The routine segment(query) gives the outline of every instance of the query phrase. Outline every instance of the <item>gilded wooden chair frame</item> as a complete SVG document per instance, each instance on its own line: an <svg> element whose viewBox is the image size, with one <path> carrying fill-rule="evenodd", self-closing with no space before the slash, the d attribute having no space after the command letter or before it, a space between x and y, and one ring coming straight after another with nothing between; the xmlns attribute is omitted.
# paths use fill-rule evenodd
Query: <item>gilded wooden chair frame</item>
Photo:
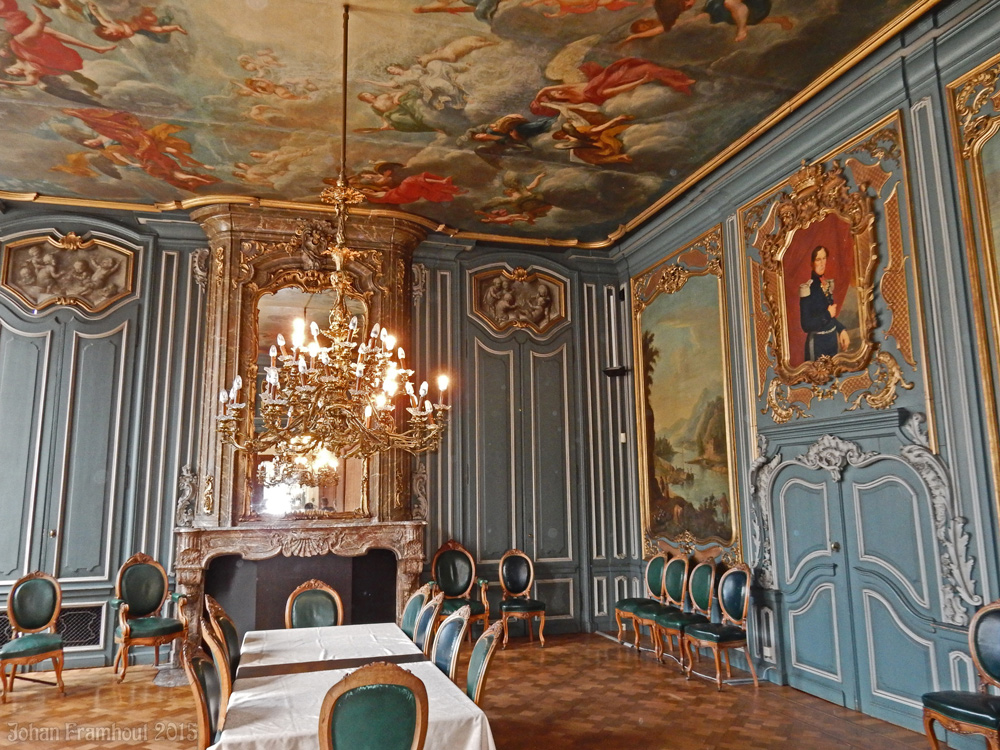
<svg viewBox="0 0 1000 750"><path fill-rule="evenodd" d="M210 654L201 649L194 649L185 642L182 650L181 661L194 697L198 730L197 750L205 750L212 745L215 739L213 735L221 729L224 717L225 703L220 701L219 717L216 722L216 732L212 731L211 711L208 700L201 683L194 669L193 660L199 659L211 663L218 670L217 658L214 653ZM214 637L207 630L203 635L205 642L211 650ZM216 648L221 648L216 644Z"/></svg>
<svg viewBox="0 0 1000 750"><path fill-rule="evenodd" d="M188 619L184 609L187 599L183 594L173 593L169 590L169 584L166 572L162 565L152 557L140 552L133 555L120 567L116 578L114 603L117 603L120 634L116 634L114 641L119 644L113 666L116 674L120 663L122 668L121 674L118 678L119 683L124 680L128 665L128 651L133 646L151 646L155 648L154 665L159 665L159 647L178 639L182 643L186 642L188 630ZM129 568L136 564L150 565L159 571L163 582L163 593L159 604L148 617L161 612L168 597L175 601L178 615L177 619L183 627L180 631L162 635L143 637L131 637L131 621L143 618L130 616L128 601L123 600L122 591L123 577Z"/></svg>
<svg viewBox="0 0 1000 750"><path fill-rule="evenodd" d="M668 559L664 565L662 581L662 602L663 606L660 611L665 608L673 608L682 612L687 595L687 590L690 571L690 560L685 556L676 556ZM654 621L651 613L647 610L648 618L637 612L633 617L635 632L635 645L637 653L641 655L640 643L641 629L644 625L649 628L650 637L657 659L662 657L662 643L658 640ZM681 589L675 597L668 591L668 578L672 568L681 568ZM668 640L668 646L671 652L673 651L673 642Z"/></svg>
<svg viewBox="0 0 1000 750"><path fill-rule="evenodd" d="M405 632L404 623L408 609L414 601L420 598L421 603L417 610L414 619L414 629L416 622L416 618L426 602L431 598L431 592L433 588L433 582L428 582L416 589L408 598L401 612L397 621L397 625ZM414 634L406 634L412 639Z"/></svg>
<svg viewBox="0 0 1000 750"><path fill-rule="evenodd" d="M322 591L330 595L334 600L337 607L337 620L335 625L342 625L344 617L344 609L342 600L339 594L334 588L322 581L317 579L310 579L297 587L289 596L286 603L285 614L285 626L287 630L293 628L292 621L292 615L295 600L302 594L309 591Z"/></svg>
<svg viewBox="0 0 1000 750"><path fill-rule="evenodd" d="M490 607L487 595L488 583L486 579L477 577L477 566L474 558L469 550L456 540L448 539L434 554L431 564L431 574L433 579L435 591L443 593L438 582L439 580L437 564L442 554L451 551L457 551L468 558L471 568L470 581L465 591L457 595L445 595L444 599L466 599L472 602L472 589L478 583L480 590L480 600L484 607L484 612L480 614L474 614L470 616L470 622L469 637L471 642L472 635L471 624L477 621L482 621L484 631L489 627ZM443 620L446 615L439 614L438 619Z"/></svg>
<svg viewBox="0 0 1000 750"><path fill-rule="evenodd" d="M544 609L527 611L506 611L503 607L503 602L517 598L532 599L531 592L534 582L534 569L533 562L527 554L517 549L511 549L504 553L499 562L498 573L501 587L503 592L501 606L501 621L503 625L503 646L505 650L508 640L508 619L522 619L526 621L530 643L533 641L533 634L532 621L535 617L539 618L539 633L540 645L544 648L544 630L546 613ZM529 579L527 585L521 593L514 593L508 590L503 573L504 562L510 557L520 557L527 561L529 572Z"/></svg>
<svg viewBox="0 0 1000 750"><path fill-rule="evenodd" d="M419 677L395 664L376 662L362 667L349 674L330 688L323 701L320 713L319 728L319 750L334 750L332 735L332 724L334 711L337 703L346 693L358 688L376 685L397 685L407 688L413 693L416 703L416 720L413 740L410 750L422 750L426 739L428 719L428 700L425 686ZM382 717L387 720L392 717Z"/></svg>
<svg viewBox="0 0 1000 750"><path fill-rule="evenodd" d="M700 615L710 621L716 588L716 564L714 560L706 560L694 566L685 577L685 593L690 609L690 614ZM683 669L685 665L685 653L682 647L683 625L678 627L666 627L654 620L652 626L655 651L658 659L662 658L664 652L663 645L665 639L672 655L674 648L674 640L676 637L677 659ZM695 600L691 590L691 585L699 570L709 569L709 580L708 584L709 592L707 606L703 608ZM668 602L674 606L679 606L672 601ZM670 598L664 590L666 598Z"/></svg>
<svg viewBox="0 0 1000 750"><path fill-rule="evenodd" d="M662 603L664 574L666 565L670 558L669 554L661 553L650 558L646 566L643 579L645 591L649 596L650 600ZM633 612L621 610L616 607L615 614L618 631L617 636L619 643L623 644L624 626L625 621L631 621L636 634L634 639L637 648L639 640L639 633ZM654 562L662 559L663 563L659 576L658 589L655 593L649 585L650 569Z"/></svg>
<svg viewBox="0 0 1000 750"><path fill-rule="evenodd" d="M58 581L52 576L41 571L35 571L18 579L9 591L7 601L7 613L9 622L15 638L20 634L29 635L49 631L56 635L56 622L61 611L62 592ZM56 649L29 656L9 656L0 658L0 682L2 682L2 703L7 703L7 693L13 691L15 678L59 687L60 694L66 695L61 673L64 663L63 647L61 643ZM29 628L17 619L14 602L15 593L20 586L30 581L40 579L49 582L55 593L55 598L52 615L47 622L36 628ZM31 665L51 659L56 678L56 683L38 679L17 675L17 667ZM7 673L7 665L12 666L9 677Z"/></svg>
<svg viewBox="0 0 1000 750"><path fill-rule="evenodd" d="M962 734L980 735L985 739L988 750L1000 750L1000 730L987 728L970 722L962 722L925 706L923 710L923 721L925 732L932 750L939 750L940 745L934 733L933 725L936 720L946 731ZM978 674L979 679L978 692L986 694L989 687L1000 688L1000 680L991 676L980 661L977 643L977 629L982 618L989 613L1000 609L1000 598L980 608L975 614L970 624L968 633L970 654Z"/></svg>
<svg viewBox="0 0 1000 750"><path fill-rule="evenodd" d="M727 676L727 680L732 679L729 650L739 648L743 648L755 688L760 687L748 645L748 636L746 628L746 621L750 598L750 591L752 580L752 572L746 563L738 563L725 571L719 579L717 590L721 616L720 625L731 624L743 630L743 638L723 642L699 639L685 631L682 637L681 648L688 650L689 658L685 672L689 680L693 672L693 665L698 649L706 647L712 649L716 670L716 682L718 690L722 690L721 664L720 655L724 656ZM722 593L725 582L728 577L737 574L744 575L746 579L741 612L737 613L728 612Z"/></svg>
<svg viewBox="0 0 1000 750"><path fill-rule="evenodd" d="M487 672L500 639L500 635L502 630L502 622L496 622L481 634L473 648L473 654L480 643L492 638L485 655L484 654L483 663L476 678L474 691L468 696L479 706L481 700L486 680ZM468 675L466 691L468 693ZM470 659L470 669L471 667L471 657Z"/></svg>
<svg viewBox="0 0 1000 750"><path fill-rule="evenodd" d="M443 670L448 677L453 680L458 660L461 642L465 635L469 625L471 610L467 604L444 619L438 627L433 638L433 643L429 657L431 662L437 664L439 648L442 639L441 635L451 623L456 621L460 621L458 636L455 643L453 651L449 658L447 668Z"/></svg>
<svg viewBox="0 0 1000 750"><path fill-rule="evenodd" d="M444 599L444 593L438 592L423 606L418 614L414 630L414 642L422 651L425 655L429 657L433 644L433 638L435 627ZM427 630L422 644L419 640L419 632L422 615L428 611L430 612L427 626Z"/></svg>

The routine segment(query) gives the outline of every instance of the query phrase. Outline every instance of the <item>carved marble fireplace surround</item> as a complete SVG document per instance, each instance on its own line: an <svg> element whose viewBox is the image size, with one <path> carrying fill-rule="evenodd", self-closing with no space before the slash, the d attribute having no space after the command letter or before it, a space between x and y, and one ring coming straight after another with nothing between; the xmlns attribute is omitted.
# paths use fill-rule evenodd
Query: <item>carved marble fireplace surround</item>
<svg viewBox="0 0 1000 750"><path fill-rule="evenodd" d="M413 520L409 489L411 462L409 455L392 453L371 458L367 482L368 516L277 520L258 517L250 508L251 478L248 456L220 444L216 434L217 393L229 386L237 372L247 384L256 382L256 302L262 290L291 285L311 292L322 286L333 269L332 260L316 251L333 233L333 218L328 212L314 214L254 206L227 204L203 207L191 215L203 226L210 243L198 263L205 291L204 378L199 400L201 417L199 462L190 525L176 528L175 572L178 586L188 597L188 613L195 639L202 608L206 572L213 558L233 554L254 561L279 555L305 557L329 554L354 557L376 548L391 550L397 557L396 611L400 612L410 592L416 587L424 562L424 522ZM409 348L412 251L426 235L422 227L398 214L380 212L352 218L348 224L347 246L362 252L344 266L355 276L356 284L367 295L371 319L394 331L402 346Z"/></svg>

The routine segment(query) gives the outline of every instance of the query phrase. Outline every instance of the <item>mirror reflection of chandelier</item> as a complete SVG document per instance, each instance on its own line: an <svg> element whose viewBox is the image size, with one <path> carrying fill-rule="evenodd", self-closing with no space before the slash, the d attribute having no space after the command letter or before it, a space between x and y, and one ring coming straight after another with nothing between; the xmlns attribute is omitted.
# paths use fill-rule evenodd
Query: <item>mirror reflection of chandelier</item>
<svg viewBox="0 0 1000 750"><path fill-rule="evenodd" d="M259 388L259 412L251 420L245 402L241 401L242 378L237 375L230 390L219 392L221 408L217 426L221 441L262 458L257 479L266 487L279 485L328 486L337 482L339 461L350 458L363 458L396 449L415 454L438 449L446 426L449 407L443 404L449 378L443 375L437 378L438 402L431 404L426 380L416 389L410 379L414 371L405 368L405 351L387 331L376 323L369 333L359 330L359 318L350 310L366 307L364 296L355 288L352 275L342 266L358 253L345 245L348 204L361 202L363 195L345 182L346 130L347 40L349 8L344 7L342 87L341 167L337 185L324 191L322 201L335 207L336 236L323 253L332 257L336 270L330 274L331 289L335 300L326 329L298 318L294 321L290 341L280 334L270 349L270 366L264 367L265 376ZM250 434L240 435L244 426Z"/></svg>

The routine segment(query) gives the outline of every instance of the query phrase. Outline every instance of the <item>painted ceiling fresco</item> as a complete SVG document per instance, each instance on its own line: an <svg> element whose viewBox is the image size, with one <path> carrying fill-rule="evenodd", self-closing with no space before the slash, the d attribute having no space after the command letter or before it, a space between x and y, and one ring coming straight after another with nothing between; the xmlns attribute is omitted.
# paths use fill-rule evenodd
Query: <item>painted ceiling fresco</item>
<svg viewBox="0 0 1000 750"><path fill-rule="evenodd" d="M350 6L347 175L375 207L405 210L466 233L599 243L658 203L877 33L887 33L931 4L931 0L367 0ZM215 195L238 195L312 203L339 171L342 5L318 0L142 0L0 0L0 190L93 200L151 204Z"/></svg>

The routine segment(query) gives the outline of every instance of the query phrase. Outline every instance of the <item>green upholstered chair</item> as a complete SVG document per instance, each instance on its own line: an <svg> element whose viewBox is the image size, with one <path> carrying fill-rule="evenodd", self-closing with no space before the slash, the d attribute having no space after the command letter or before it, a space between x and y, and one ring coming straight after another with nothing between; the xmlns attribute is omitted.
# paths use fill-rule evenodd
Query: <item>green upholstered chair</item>
<svg viewBox="0 0 1000 750"><path fill-rule="evenodd" d="M664 638L672 651L675 638L680 662L684 667L684 651L680 648L684 628L689 625L710 623L715 590L716 565L714 560L700 562L691 572L688 582L687 591L690 608L686 611L671 610L652 615L655 650L658 658L662 658Z"/></svg>
<svg viewBox="0 0 1000 750"><path fill-rule="evenodd" d="M472 554L455 540L451 539L444 543L437 551L432 559L431 574L435 584L435 590L444 593L444 600L439 619L446 617L464 605L470 606L471 613L470 622L482 621L484 630L489 624L489 603L487 597L488 582L484 579L476 577L476 565ZM472 597L473 588L478 584L480 593L478 601ZM470 640L472 636L470 628Z"/></svg>
<svg viewBox="0 0 1000 750"><path fill-rule="evenodd" d="M217 660L221 689L220 725L224 720L226 707L232 691L232 685L239 665L240 651L239 635L234 622L212 596L205 595L206 620L202 623L203 633L210 632L221 651Z"/></svg>
<svg viewBox="0 0 1000 750"><path fill-rule="evenodd" d="M438 627L434 638L430 656L430 660L444 672L450 679L454 679L454 675L458 657L459 647L467 629L471 612L467 606L463 606L447 617Z"/></svg>
<svg viewBox="0 0 1000 750"><path fill-rule="evenodd" d="M658 659L662 656L662 642L657 641L655 629L655 618L683 612L686 600L689 569L689 559L683 555L669 558L664 567L663 576L663 602L654 602L638 605L633 612L633 618L636 634L635 644L637 652L641 654L639 647L642 627L647 627Z"/></svg>
<svg viewBox="0 0 1000 750"><path fill-rule="evenodd" d="M55 673L57 684L31 678L31 681L57 685L61 693L65 694L61 673L63 665L63 638L56 633L56 623L61 607L61 590L57 580L46 573L35 571L19 579L9 591L7 603L7 615L14 637L0 648L0 676L2 680L2 702L6 704L8 692L13 690L18 667L34 664L51 658ZM7 671L8 664L11 668L9 677Z"/></svg>
<svg viewBox="0 0 1000 750"><path fill-rule="evenodd" d="M751 571L747 564L741 563L727 570L720 578L718 588L718 599L721 621L717 623L691 624L684 628L682 639L682 648L686 649L690 657L686 669L688 680L693 672L693 662L699 648L708 648L712 650L716 668L716 683L721 692L722 686L720 654L725 656L727 679L732 678L728 650L740 648L744 650L755 688L759 686L752 659L747 646L746 620L750 597Z"/></svg>
<svg viewBox="0 0 1000 750"><path fill-rule="evenodd" d="M969 626L969 650L979 676L979 692L951 690L925 693L922 697L925 731L932 750L938 750L939 744L934 732L933 722L938 722L948 731L964 734L983 735L990 750L1000 750L1000 698L987 692L990 686L1000 689L1000 599L978 609Z"/></svg>
<svg viewBox="0 0 1000 750"><path fill-rule="evenodd" d="M545 602L531 597L531 591L534 581L534 569L530 556L519 550L513 549L507 551L501 558L499 566L499 578L503 593L500 608L504 634L503 645L505 649L508 639L508 619L525 619L528 628L529 640L533 640L532 627L532 619L538 616L540 645L544 647Z"/></svg>
<svg viewBox="0 0 1000 750"><path fill-rule="evenodd" d="M417 616L419 612L430 596L433 582L429 582L420 587L411 594L405 605L399 620L399 626L411 640L414 638L414 633Z"/></svg>
<svg viewBox="0 0 1000 750"><path fill-rule="evenodd" d="M632 621L634 627L634 614L637 607L649 604L662 602L664 568L668 558L666 554L659 554L654 556L647 562L644 579L646 596L626 598L619 600L615 603L615 615L618 629L617 636L619 642L623 644L624 625L625 621ZM636 627L636 645L638 645L638 631Z"/></svg>
<svg viewBox="0 0 1000 750"><path fill-rule="evenodd" d="M443 603L444 595L440 591L423 606L418 614L414 630L414 642L422 651L425 655L429 655L432 645L432 634Z"/></svg>
<svg viewBox="0 0 1000 750"><path fill-rule="evenodd" d="M331 586L317 579L311 579L298 586L287 598L285 613L285 628L337 626L343 624L344 610L340 596Z"/></svg>
<svg viewBox="0 0 1000 750"><path fill-rule="evenodd" d="M219 673L215 657L211 656L201 649L193 650L186 642L182 649L181 661L195 700L198 730L197 750L204 750L216 742L221 731L222 721L220 714L223 708ZM203 634L206 644L210 645L214 638L209 632ZM222 649L216 641L216 648Z"/></svg>
<svg viewBox="0 0 1000 750"><path fill-rule="evenodd" d="M120 663L122 670L119 681L123 681L127 670L129 649L134 646L153 646L155 650L155 663L159 665L159 647L174 640L185 641L187 636L187 620L184 608L186 596L169 592L166 572L158 562L144 553L136 553L123 564L118 573L115 588L115 597L109 601L118 612L118 625L113 639L120 645L113 662L116 674ZM176 603L178 618L162 617L161 611L168 596Z"/></svg>
<svg viewBox="0 0 1000 750"><path fill-rule="evenodd" d="M479 706L485 684L486 675L497 645L502 628L502 622L496 622L484 631L474 645L469 662L466 683L466 691L469 697Z"/></svg>
<svg viewBox="0 0 1000 750"><path fill-rule="evenodd" d="M377 662L362 667L349 674L331 688L324 699L320 713L319 728L319 750L422 750L427 732L428 702L425 686L417 676L395 664Z"/></svg>

